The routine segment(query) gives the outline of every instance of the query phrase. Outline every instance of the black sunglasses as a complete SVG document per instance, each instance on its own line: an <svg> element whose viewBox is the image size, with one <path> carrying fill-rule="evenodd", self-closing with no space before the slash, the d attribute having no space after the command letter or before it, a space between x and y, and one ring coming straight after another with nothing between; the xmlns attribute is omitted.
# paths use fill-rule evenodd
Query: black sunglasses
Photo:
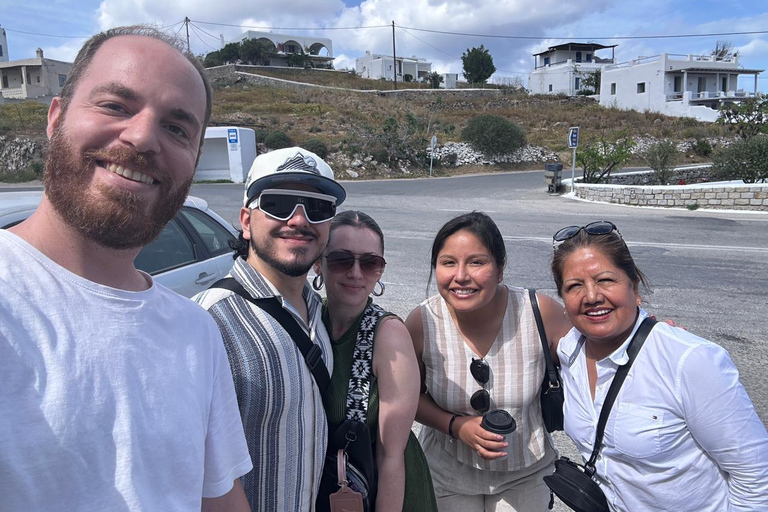
<svg viewBox="0 0 768 512"><path fill-rule="evenodd" d="M470 397L470 406L482 415L490 410L490 395L488 391L485 387L490 379L490 367L484 359L478 359L472 358L470 365L470 372L476 381L484 387L476 392Z"/></svg>
<svg viewBox="0 0 768 512"><path fill-rule="evenodd" d="M252 208L257 208L269 216L278 220L287 221L292 218L299 206L303 208L308 221L313 224L322 223L330 220L336 215L336 197L307 191L301 191L282 189L266 189L256 199Z"/></svg>
<svg viewBox="0 0 768 512"><path fill-rule="evenodd" d="M607 235L614 231L621 237L620 233L616 226L611 221L596 221L583 226L568 226L557 231L553 237L553 250L556 250L559 245L577 235L580 231L584 230L589 235Z"/></svg>
<svg viewBox="0 0 768 512"><path fill-rule="evenodd" d="M338 250L328 253L325 257L329 271L335 274L342 274L348 272L353 268L355 261L359 262L360 268L363 273L370 276L379 276L383 273L386 263L383 257L373 254L365 254L357 255L349 251L343 250Z"/></svg>

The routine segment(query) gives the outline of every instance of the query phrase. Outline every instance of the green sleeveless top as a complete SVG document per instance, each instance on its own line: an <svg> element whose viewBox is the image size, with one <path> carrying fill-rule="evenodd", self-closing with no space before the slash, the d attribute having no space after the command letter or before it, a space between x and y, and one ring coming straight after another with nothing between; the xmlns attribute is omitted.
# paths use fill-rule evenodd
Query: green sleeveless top
<svg viewBox="0 0 768 512"><path fill-rule="evenodd" d="M331 382L323 397L329 425L329 432L334 432L346 418L346 402L357 334L363 314L362 311L346 332L338 339L332 340L332 349L334 360ZM425 456L415 435L411 432L404 452L405 464L405 491L403 512L438 512L431 476ZM379 400L377 380L372 374L367 415L367 420L372 440L376 440L379 414ZM333 333L328 312L327 301L323 302L322 319L329 333ZM383 320L395 314L387 313L379 319L376 328L377 332ZM369 298L369 303L373 300Z"/></svg>

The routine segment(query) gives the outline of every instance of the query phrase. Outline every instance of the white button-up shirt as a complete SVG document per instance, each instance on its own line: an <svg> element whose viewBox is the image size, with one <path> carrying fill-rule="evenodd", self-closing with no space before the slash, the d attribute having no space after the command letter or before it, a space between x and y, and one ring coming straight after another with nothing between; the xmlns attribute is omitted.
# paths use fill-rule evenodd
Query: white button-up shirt
<svg viewBox="0 0 768 512"><path fill-rule="evenodd" d="M603 490L612 511L636 512L666 510L698 512L751 511L768 511L768 434L739 379L738 372L726 351L721 347L681 329L658 322L647 338L624 382L608 418L602 448L596 463L597 480ZM617 368L628 361L627 349L631 336L613 353L597 363L597 380L594 402L591 395L581 334L574 327L559 343L558 350L565 393L565 431L574 441L585 460L591 456L600 411ZM647 315L642 309L634 330Z"/></svg>

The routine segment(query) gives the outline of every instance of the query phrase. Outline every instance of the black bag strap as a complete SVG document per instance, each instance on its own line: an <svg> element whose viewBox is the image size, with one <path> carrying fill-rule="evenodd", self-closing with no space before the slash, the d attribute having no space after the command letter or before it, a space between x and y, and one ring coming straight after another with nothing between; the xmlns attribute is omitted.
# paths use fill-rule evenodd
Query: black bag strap
<svg viewBox="0 0 768 512"><path fill-rule="evenodd" d="M653 319L646 317L636 331L627 349L629 360L618 368L607 394L603 404L598 422L593 450L589 460L585 466L585 471L590 477L594 475L595 471L595 462L601 447L606 424L613 404L626 377L636 357L650 332L656 323Z"/></svg>
<svg viewBox="0 0 768 512"><path fill-rule="evenodd" d="M330 376L327 368L322 358L322 351L319 346L311 341L309 337L299 325L290 313L283 308L279 300L275 297L265 298L254 298L238 281L231 277L225 277L214 283L210 288L222 288L233 292L260 308L275 319L283 327L293 340L301 353L321 392L325 391L330 384Z"/></svg>
<svg viewBox="0 0 768 512"><path fill-rule="evenodd" d="M535 289L531 288L528 289L530 300L537 326L546 364L546 370L550 388L559 388L561 384L558 378L557 372L551 356L551 354L541 314L539 307Z"/></svg>
<svg viewBox="0 0 768 512"><path fill-rule="evenodd" d="M347 411L346 418L352 420L357 420L365 424L367 420L368 403L370 391L370 385L372 374L372 362L376 327L380 318L387 313L381 307L371 301L365 308L358 330L353 356L353 370L350 376L346 404Z"/></svg>

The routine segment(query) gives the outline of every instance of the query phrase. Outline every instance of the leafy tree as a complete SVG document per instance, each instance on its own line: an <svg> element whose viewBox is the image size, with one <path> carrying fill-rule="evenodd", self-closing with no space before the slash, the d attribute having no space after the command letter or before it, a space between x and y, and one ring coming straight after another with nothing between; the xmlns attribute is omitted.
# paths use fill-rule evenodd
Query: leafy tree
<svg viewBox="0 0 768 512"><path fill-rule="evenodd" d="M595 94L600 94L601 70L599 69L593 70L595 71L585 73L581 81L582 88L590 89Z"/></svg>
<svg viewBox="0 0 768 512"><path fill-rule="evenodd" d="M462 138L471 144L473 148L488 156L495 156L513 153L524 145L526 140L524 128L500 116L485 114L472 118L462 132Z"/></svg>
<svg viewBox="0 0 768 512"><path fill-rule="evenodd" d="M492 76L496 69L493 63L493 59L488 50L482 44L479 48L473 47L462 54L463 74L469 83L474 83L485 84L488 79Z"/></svg>
<svg viewBox="0 0 768 512"><path fill-rule="evenodd" d="M712 158L714 169L720 179L727 180L741 179L745 183L768 182L768 136L758 135L749 139L738 141L725 148L720 149L714 152Z"/></svg>
<svg viewBox="0 0 768 512"><path fill-rule="evenodd" d="M219 66L228 63L235 63L240 57L240 43L235 42L233 43L229 43L220 50L208 53L205 57L204 62L204 67L210 67Z"/></svg>
<svg viewBox="0 0 768 512"><path fill-rule="evenodd" d="M304 68L311 67L311 59L309 55L305 54L289 54L285 57L289 67L299 67Z"/></svg>
<svg viewBox="0 0 768 512"><path fill-rule="evenodd" d="M611 144L602 138L577 152L577 162L583 169L583 182L588 183L599 183L609 178L612 171L620 169L631 157L631 150L635 144L629 137L623 137Z"/></svg>
<svg viewBox="0 0 768 512"><path fill-rule="evenodd" d="M653 171L656 182L661 185L665 185L669 183L673 172L677 154L677 148L676 144L670 141L661 141L651 146L645 151L643 155L648 165Z"/></svg>
<svg viewBox="0 0 768 512"><path fill-rule="evenodd" d="M249 38L244 40L240 45L239 52L239 56L242 61L254 64L264 63L266 61L275 54L274 46L264 41Z"/></svg>
<svg viewBox="0 0 768 512"><path fill-rule="evenodd" d="M734 131L743 139L748 139L753 137L760 133L768 133L768 97L761 95L730 105L726 105L721 108L720 115L717 122L726 125L730 131Z"/></svg>
<svg viewBox="0 0 768 512"><path fill-rule="evenodd" d="M444 82L444 77L436 72L431 72L427 77L429 82L432 89L439 89L440 83Z"/></svg>

